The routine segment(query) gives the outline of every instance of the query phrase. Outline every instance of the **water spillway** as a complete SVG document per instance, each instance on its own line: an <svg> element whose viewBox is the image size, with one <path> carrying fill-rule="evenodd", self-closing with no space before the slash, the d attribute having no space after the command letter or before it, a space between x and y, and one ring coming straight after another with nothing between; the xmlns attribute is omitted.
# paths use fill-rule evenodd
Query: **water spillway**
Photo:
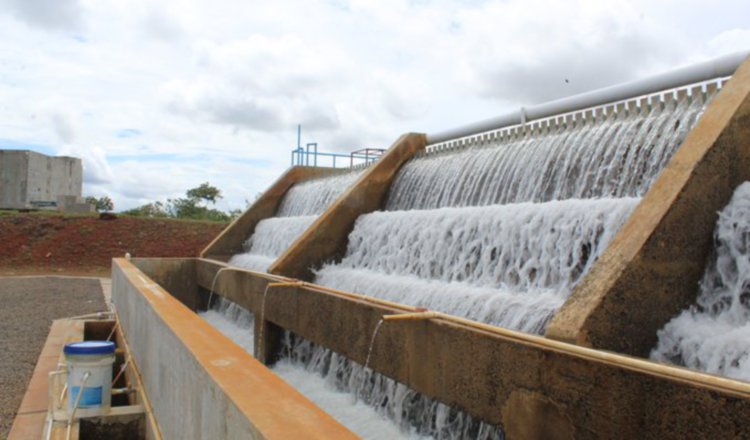
<svg viewBox="0 0 750 440"><path fill-rule="evenodd" d="M229 261L231 265L265 272L272 262L299 237L332 202L362 174L361 169L328 176L315 178L297 183L290 188L282 199L274 217L264 219L258 222L252 234L243 244L244 251L233 256Z"/></svg>
<svg viewBox="0 0 750 440"><path fill-rule="evenodd" d="M340 261L323 266L316 274L316 283L347 291L362 293L397 302L436 310L503 327L540 334L552 316L620 228L699 117L712 95L681 92L676 100L673 93L642 99L640 105L614 106L594 113L571 115L544 122L540 127L519 135L512 131L483 137L460 148L429 147L427 152L407 162L396 176L385 204L385 210L360 217L349 237L346 253Z"/></svg>
<svg viewBox="0 0 750 440"><path fill-rule="evenodd" d="M373 419L355 428L360 407L389 418L389 437L418 435L442 438L515 438L730 437L744 434L750 411L750 384L633 357L638 346L653 347L656 331L687 302L683 288L696 282L710 242L711 216L730 198L724 190L750 178L750 134L745 123L750 112L750 63L746 65L706 109L711 92L694 88L664 95L678 98L649 97L431 146L413 158L431 136L406 134L276 260L267 274L226 266L224 256L237 252L229 246L213 248L209 258L156 261L115 261L112 278L123 330L136 340L134 354L159 399L153 412L169 426L176 419L216 433L228 422L262 423L271 414L263 413L267 378L250 386L236 387L230 369L250 381L264 373L256 365L264 362L309 397L363 436L375 438ZM175 303L175 297L194 311L205 307L209 290L252 311L255 331L245 328L240 334L253 337L256 360L205 323L197 326ZM264 193L242 234L229 234L239 244L260 221L277 215L292 178ZM180 347L184 366L199 366L198 372L165 371L161 347ZM196 377L214 387L196 397L175 386ZM164 402L189 396L184 414L194 416L179 418ZM240 417L225 417L225 409L254 399ZM315 397L320 384L336 398ZM285 176L305 177L309 171L292 169ZM553 152L535 149L548 138ZM318 280L336 288L313 284L312 267ZM155 283L176 294L173 299Z"/></svg>
<svg viewBox="0 0 750 440"><path fill-rule="evenodd" d="M714 233L715 249L704 274L696 304L679 314L659 332L659 342L650 355L652 359L676 364L699 370L743 380L750 381L750 183L746 182L738 187L728 205L720 212Z"/></svg>

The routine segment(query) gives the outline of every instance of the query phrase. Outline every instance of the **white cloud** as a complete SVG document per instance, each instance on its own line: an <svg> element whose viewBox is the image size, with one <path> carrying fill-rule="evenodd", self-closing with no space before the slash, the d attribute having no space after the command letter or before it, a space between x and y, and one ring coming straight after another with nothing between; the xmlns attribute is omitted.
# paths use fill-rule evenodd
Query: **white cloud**
<svg viewBox="0 0 750 440"><path fill-rule="evenodd" d="M16 17L26 23L35 26L46 29L55 30L59 29L66 30L73 30L77 29L82 25L83 17L83 9L77 0L0 0L0 7L7 10Z"/></svg>
<svg viewBox="0 0 750 440"><path fill-rule="evenodd" d="M100 147L91 147L78 145L66 144L61 147L56 154L59 156L70 156L82 158L83 170L83 178L84 184L97 185L103 185L112 184L115 180L115 176L108 163L105 150Z"/></svg>
<svg viewBox="0 0 750 440"><path fill-rule="evenodd" d="M183 195L185 190L207 180L225 190L224 207L238 207L270 184L289 163L289 150L296 144L296 124L303 124L303 142L317 141L321 148L345 151L361 147L385 147L406 131L437 131L495 115L514 107L597 87L750 46L746 17L750 16L750 5L746 1L728 0L720 8L707 1L579 0L563 3L550 0L423 1L389 0L237 2L233 0L194 1L106 0L0 0L0 133L0 137L77 154L86 162L86 192L109 193L121 209L151 200Z"/></svg>

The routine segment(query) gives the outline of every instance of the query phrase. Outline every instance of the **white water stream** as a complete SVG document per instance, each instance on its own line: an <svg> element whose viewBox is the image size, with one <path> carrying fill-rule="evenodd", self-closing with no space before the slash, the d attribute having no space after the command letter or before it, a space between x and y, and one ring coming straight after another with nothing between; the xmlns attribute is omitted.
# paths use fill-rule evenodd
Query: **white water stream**
<svg viewBox="0 0 750 440"><path fill-rule="evenodd" d="M588 269L640 199L608 199L573 200L417 211L378 212L360 217L349 237L349 247L343 260L338 264L324 266L317 274L317 282L347 291L360 292L397 302L436 310L488 323L540 334L547 321L569 294L573 286Z"/></svg>
<svg viewBox="0 0 750 440"><path fill-rule="evenodd" d="M610 115L602 121L591 121L546 134L530 135L520 139L472 146L455 151L435 153L410 161L399 171L388 198L386 210L431 209L449 206L480 206L531 201L538 202L576 198L625 197L642 197L694 124L705 105L700 98L690 102L684 99L642 113Z"/></svg>
<svg viewBox="0 0 750 440"><path fill-rule="evenodd" d="M690 368L743 380L750 381L750 183L746 182L738 187L728 205L721 211L714 234L715 249L700 285L697 303L674 318L658 333L659 340L651 355L652 359L684 366Z"/></svg>

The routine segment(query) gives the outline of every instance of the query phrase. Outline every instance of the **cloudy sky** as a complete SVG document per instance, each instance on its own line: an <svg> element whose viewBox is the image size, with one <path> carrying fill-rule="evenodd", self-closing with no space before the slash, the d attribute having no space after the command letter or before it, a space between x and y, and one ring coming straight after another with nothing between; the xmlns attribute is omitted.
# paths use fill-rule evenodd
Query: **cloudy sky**
<svg viewBox="0 0 750 440"><path fill-rule="evenodd" d="M289 152L296 144L296 124L303 124L303 142L318 142L324 149L345 152L358 147L387 147L399 134L409 131L434 132L503 113L511 109L623 81L750 47L750 1L718 1L486 0L303 0L247 1L229 0L0 0L0 148L31 149L54 155L75 155L85 160L84 195L111 195L118 210L183 194L185 190L208 180L225 193L220 209L243 207L289 166Z"/></svg>

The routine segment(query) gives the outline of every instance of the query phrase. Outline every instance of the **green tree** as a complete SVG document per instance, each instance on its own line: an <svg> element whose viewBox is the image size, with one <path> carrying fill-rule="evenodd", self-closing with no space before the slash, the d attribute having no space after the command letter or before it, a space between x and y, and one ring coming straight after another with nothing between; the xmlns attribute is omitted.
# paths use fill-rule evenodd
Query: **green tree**
<svg viewBox="0 0 750 440"><path fill-rule="evenodd" d="M122 212L122 214L134 216L143 217L161 218L170 217L163 203L159 201L156 202L150 203Z"/></svg>
<svg viewBox="0 0 750 440"><path fill-rule="evenodd" d="M153 217L164 217L186 219L218 221L227 222L233 218L234 213L228 213L215 209L209 208L203 205L210 203L215 204L217 200L222 198L220 190L206 182L199 186L186 191L186 197L182 198L168 199L165 203L159 202L151 203L123 212L123 214L136 216Z"/></svg>
<svg viewBox="0 0 750 440"><path fill-rule="evenodd" d="M217 188L211 185L207 182L206 182L195 188L190 189L186 192L187 198L192 200L209 202L215 204L217 200L222 198L221 191Z"/></svg>
<svg viewBox="0 0 750 440"><path fill-rule="evenodd" d="M94 205L97 211L102 212L112 211L114 209L114 205L112 199L107 196L103 196L99 198L91 196L85 197L85 202Z"/></svg>

